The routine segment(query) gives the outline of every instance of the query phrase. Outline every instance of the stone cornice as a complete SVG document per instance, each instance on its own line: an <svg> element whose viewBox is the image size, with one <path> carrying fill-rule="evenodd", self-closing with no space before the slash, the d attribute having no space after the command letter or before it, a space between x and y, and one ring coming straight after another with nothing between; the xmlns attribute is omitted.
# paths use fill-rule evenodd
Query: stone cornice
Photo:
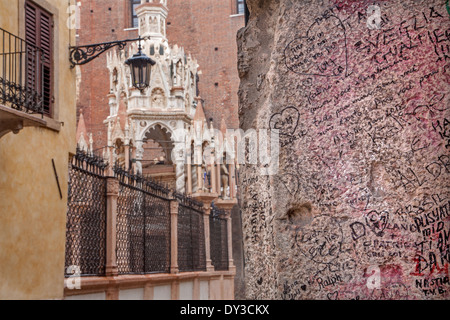
<svg viewBox="0 0 450 320"><path fill-rule="evenodd" d="M178 111L172 112L166 112L162 111L158 112L151 112L139 110L132 110L128 112L128 118L132 119L133 120L183 120L190 124L193 118L189 115L182 111L176 112Z"/></svg>

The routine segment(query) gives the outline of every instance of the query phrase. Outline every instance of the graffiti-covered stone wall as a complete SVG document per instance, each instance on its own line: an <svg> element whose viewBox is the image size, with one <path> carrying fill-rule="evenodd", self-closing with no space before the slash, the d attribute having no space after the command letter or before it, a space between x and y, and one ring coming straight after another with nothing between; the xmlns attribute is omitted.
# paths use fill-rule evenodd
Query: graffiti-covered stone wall
<svg viewBox="0 0 450 320"><path fill-rule="evenodd" d="M264 164L241 165L240 175L243 197L243 218L247 299L448 299L450 295L449 273L450 213L450 10L447 0L358 1L344 0L247 0L250 16L248 26L239 32L240 113L241 129L271 129L279 132L279 170L269 175L260 174Z"/></svg>

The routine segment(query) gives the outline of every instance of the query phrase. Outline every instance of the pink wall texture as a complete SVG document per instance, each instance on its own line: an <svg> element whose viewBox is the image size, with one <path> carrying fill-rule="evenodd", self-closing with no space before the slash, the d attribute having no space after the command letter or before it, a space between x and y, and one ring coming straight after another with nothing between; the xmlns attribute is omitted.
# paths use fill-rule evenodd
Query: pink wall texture
<svg viewBox="0 0 450 320"><path fill-rule="evenodd" d="M445 1L351 1L296 2L280 0L271 5L248 1L251 13L249 26L239 34L241 84L240 93L241 108L246 110L241 117L241 127L246 130L252 127L278 129L280 134L280 169L276 175L262 178L253 167L247 166L242 169L241 176L245 198L243 202L248 296L287 299L448 299L450 295L449 277L450 165L450 18Z"/></svg>

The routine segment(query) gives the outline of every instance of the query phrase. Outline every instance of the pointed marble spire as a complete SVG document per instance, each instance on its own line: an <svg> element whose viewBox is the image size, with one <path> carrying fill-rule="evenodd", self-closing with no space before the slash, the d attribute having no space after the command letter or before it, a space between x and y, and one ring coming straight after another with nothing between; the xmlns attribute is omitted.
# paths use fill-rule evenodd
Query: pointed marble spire
<svg viewBox="0 0 450 320"><path fill-rule="evenodd" d="M220 130L222 133L224 138L226 137L227 127L226 122L223 116L222 115Z"/></svg>
<svg viewBox="0 0 450 320"><path fill-rule="evenodd" d="M200 121L202 122L206 122L206 119L203 106L203 102L201 98L197 98L198 104L196 110L196 112L194 116L194 122Z"/></svg>
<svg viewBox="0 0 450 320"><path fill-rule="evenodd" d="M94 154L93 143L93 137L92 133L89 133L89 150L90 154L94 155L92 154Z"/></svg>
<svg viewBox="0 0 450 320"><path fill-rule="evenodd" d="M81 150L85 152L89 152L89 147L87 142L88 136L88 135L84 118L83 112L82 108L80 111L80 115L78 124L77 128L76 137L77 144L80 149Z"/></svg>

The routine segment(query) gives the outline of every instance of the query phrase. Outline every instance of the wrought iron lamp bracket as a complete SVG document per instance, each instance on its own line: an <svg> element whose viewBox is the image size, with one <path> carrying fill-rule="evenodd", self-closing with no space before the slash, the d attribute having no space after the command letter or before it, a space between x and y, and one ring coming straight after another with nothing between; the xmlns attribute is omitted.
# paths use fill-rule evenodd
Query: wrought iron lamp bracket
<svg viewBox="0 0 450 320"><path fill-rule="evenodd" d="M71 63L71 69L78 65L83 65L93 60L105 52L114 47L118 47L122 51L126 46L128 42L132 42L146 40L150 37L140 37L136 39L130 39L126 40L116 41L94 44L82 46L73 46L69 47L70 52L69 53L70 56L69 59Z"/></svg>

